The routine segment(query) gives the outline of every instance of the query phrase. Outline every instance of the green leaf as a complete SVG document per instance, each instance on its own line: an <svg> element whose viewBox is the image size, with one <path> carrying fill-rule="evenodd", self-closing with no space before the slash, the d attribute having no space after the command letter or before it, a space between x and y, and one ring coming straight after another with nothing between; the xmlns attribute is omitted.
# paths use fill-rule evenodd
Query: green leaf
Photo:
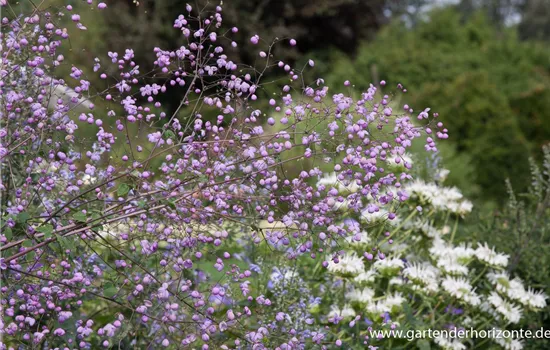
<svg viewBox="0 0 550 350"><path fill-rule="evenodd" d="M104 293L103 291L104 296L109 298L114 296L117 292L117 288L111 283L109 282L105 284L104 289Z"/></svg>
<svg viewBox="0 0 550 350"><path fill-rule="evenodd" d="M171 130L166 130L165 132L166 138L173 138L175 135L175 133Z"/></svg>
<svg viewBox="0 0 550 350"><path fill-rule="evenodd" d="M429 341L425 339L419 339L416 344L418 349L421 350L430 350L431 348Z"/></svg>
<svg viewBox="0 0 550 350"><path fill-rule="evenodd" d="M167 200L166 203L169 207L175 210L177 209L176 204L174 200Z"/></svg>
<svg viewBox="0 0 550 350"><path fill-rule="evenodd" d="M13 236L12 231L10 227L6 227L2 233L7 238L5 239L10 240Z"/></svg>
<svg viewBox="0 0 550 350"><path fill-rule="evenodd" d="M28 213L24 212L17 214L17 221L22 224L26 223L30 216Z"/></svg>
<svg viewBox="0 0 550 350"><path fill-rule="evenodd" d="M61 246L64 250L69 250L74 251L75 249L74 241L72 239L65 237L60 237L62 236L58 237L58 240Z"/></svg>
<svg viewBox="0 0 550 350"><path fill-rule="evenodd" d="M53 226L49 224L47 224L38 228L37 231L40 232L44 233L44 237L47 239L51 238L53 233Z"/></svg>
<svg viewBox="0 0 550 350"><path fill-rule="evenodd" d="M86 214L85 214L81 212L78 212L73 215L73 217L74 219L80 222L86 222L87 220Z"/></svg>
<svg viewBox="0 0 550 350"><path fill-rule="evenodd" d="M117 189L117 195L119 196L123 196L127 194L129 192L130 188L127 184L123 183L119 185Z"/></svg>

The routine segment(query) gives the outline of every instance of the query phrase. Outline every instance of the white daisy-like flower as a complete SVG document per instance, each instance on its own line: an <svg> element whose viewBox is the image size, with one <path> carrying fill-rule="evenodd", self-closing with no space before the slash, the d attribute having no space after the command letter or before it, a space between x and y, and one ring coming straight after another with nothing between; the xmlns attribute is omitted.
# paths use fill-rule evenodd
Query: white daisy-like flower
<svg viewBox="0 0 550 350"><path fill-rule="evenodd" d="M506 293L510 287L510 283L511 281L508 273L504 271L500 272L501 271L493 271L486 274L487 278L495 287L498 292Z"/></svg>
<svg viewBox="0 0 550 350"><path fill-rule="evenodd" d="M480 297L476 294L474 289L471 285L466 279L462 278L456 278L448 276L441 283L444 290L452 296L456 297L458 299L462 300L468 304L475 306L480 305L481 301Z"/></svg>
<svg viewBox="0 0 550 350"><path fill-rule="evenodd" d="M388 295L384 300L384 304L388 307L390 311L397 307L399 308L405 302L405 298L403 297L401 293L397 292L396 293Z"/></svg>
<svg viewBox="0 0 550 350"><path fill-rule="evenodd" d="M520 321L522 314L522 310L517 306L513 304L502 298L499 294L495 292L491 292L487 299L488 301L499 314L505 318L511 323L516 323Z"/></svg>
<svg viewBox="0 0 550 350"><path fill-rule="evenodd" d="M457 188L443 187L433 183L427 183L422 180L415 180L415 181L408 183L405 187L406 192L411 194L412 197L420 200L420 201L431 205L435 210L448 211L461 215L469 213L472 209L472 203L463 199L463 195Z"/></svg>
<svg viewBox="0 0 550 350"><path fill-rule="evenodd" d="M467 200L463 200L463 201L456 203L450 203L448 206L449 210L461 216L464 216L472 211L473 207L473 203Z"/></svg>
<svg viewBox="0 0 550 350"><path fill-rule="evenodd" d="M463 350L467 348L465 344L462 343L457 339L442 337L438 337L434 338L434 342L438 345L443 349L448 350Z"/></svg>
<svg viewBox="0 0 550 350"><path fill-rule="evenodd" d="M417 285L430 291L436 291L438 288L438 284L439 270L428 263L419 264L417 263L409 263L403 271L403 275L407 278L413 283Z"/></svg>
<svg viewBox="0 0 550 350"><path fill-rule="evenodd" d="M487 274L488 280L492 283L496 290L498 292L504 295L507 295L510 299L522 302L523 304L527 299L527 293L525 289L522 281L518 278L510 279L508 273L504 271L500 272L499 271L495 271Z"/></svg>
<svg viewBox="0 0 550 350"><path fill-rule="evenodd" d="M356 316L356 312L354 310L350 305L346 304L341 310L338 306L334 305L331 306L331 309L327 317L330 318L340 317L344 319L349 318L355 317Z"/></svg>
<svg viewBox="0 0 550 350"><path fill-rule="evenodd" d="M509 287L506 293L511 299L520 301L525 299L527 293L524 286L522 281L518 278L516 276L513 280L509 280Z"/></svg>
<svg viewBox="0 0 550 350"><path fill-rule="evenodd" d="M436 262L437 267L446 274L453 275L467 275L469 270L468 270L467 266L460 264L456 255L445 255L439 257Z"/></svg>
<svg viewBox="0 0 550 350"><path fill-rule="evenodd" d="M377 301L379 302L373 302L368 304L365 309L367 313L368 313L372 316L379 317L380 314L391 311L387 305L383 302L381 301Z"/></svg>
<svg viewBox="0 0 550 350"><path fill-rule="evenodd" d="M375 317L379 317L379 315L388 312L396 312L401 309L401 305L405 302L405 298L399 293L395 293L387 296L382 300L376 301L378 302L373 302L369 303L366 307L366 311L370 314Z"/></svg>
<svg viewBox="0 0 550 350"><path fill-rule="evenodd" d="M544 292L540 291L534 291L530 286L525 294L525 297L520 300L524 305L528 305L530 308L535 309L540 309L545 308L547 304L546 302L547 296Z"/></svg>
<svg viewBox="0 0 550 350"><path fill-rule="evenodd" d="M396 273L404 267L404 261L399 258L395 257L389 258L391 257L387 257L383 259L379 259L373 264L373 268L382 274L387 275L391 275Z"/></svg>
<svg viewBox="0 0 550 350"><path fill-rule="evenodd" d="M444 241L443 239L437 237L432 241L432 246L429 250L430 253L437 258L445 256L452 256L457 262L461 264L465 264L469 262L475 254L475 250L470 247L469 245L463 244L457 246L453 246Z"/></svg>
<svg viewBox="0 0 550 350"><path fill-rule="evenodd" d="M339 262L335 263L332 258L333 257L328 257L327 260L328 261L327 270L332 273L337 274L348 276L355 276L361 274L364 270L364 262L363 257L357 256L357 253L348 253L338 258Z"/></svg>
<svg viewBox="0 0 550 350"><path fill-rule="evenodd" d="M373 290L369 288L364 288L362 289L354 289L346 293L346 299L353 302L364 303L370 303L374 296L374 290Z"/></svg>
<svg viewBox="0 0 550 350"><path fill-rule="evenodd" d="M318 187L322 185L326 187L332 186L335 187L337 186L339 181L338 180L336 173L332 172L334 173L326 174L321 178L318 180L317 185Z"/></svg>
<svg viewBox="0 0 550 350"><path fill-rule="evenodd" d="M333 204L332 210L337 211L347 211L353 202L349 200L346 198L341 197L334 201L334 206Z"/></svg>
<svg viewBox="0 0 550 350"><path fill-rule="evenodd" d="M442 168L436 171L435 178L438 181L442 183L443 182L446 180L450 172L450 170Z"/></svg>
<svg viewBox="0 0 550 350"><path fill-rule="evenodd" d="M478 247L475 251L475 254L478 259L488 265L498 267L504 267L508 265L509 256L505 254L497 253L493 248L489 248L486 242L485 244L478 243Z"/></svg>
<svg viewBox="0 0 550 350"><path fill-rule="evenodd" d="M377 271L370 269L359 274L354 278L354 282L366 284L366 283L370 283L374 282L378 274Z"/></svg>

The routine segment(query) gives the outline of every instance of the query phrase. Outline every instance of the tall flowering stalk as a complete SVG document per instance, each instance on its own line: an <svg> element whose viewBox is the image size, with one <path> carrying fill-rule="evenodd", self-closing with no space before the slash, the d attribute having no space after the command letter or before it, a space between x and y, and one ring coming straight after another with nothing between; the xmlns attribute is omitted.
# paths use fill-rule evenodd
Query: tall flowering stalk
<svg viewBox="0 0 550 350"><path fill-rule="evenodd" d="M373 85L365 92L355 92L347 80L342 93L331 93L321 78L307 84L302 73L314 67L313 61L300 68L274 59L274 45L297 45L294 39L267 41L257 34L241 45L258 45L258 64L250 66L231 61L231 48L239 45L230 39L239 29L223 27L222 5L194 10L190 5L173 21L174 30L180 31L184 45L173 51L155 48L155 72L141 72L132 49L102 53L90 65L105 86L93 86L83 70L71 64L59 52L73 31L87 29L71 5L59 9L35 7L27 16L18 16L6 5L7 17L2 19L1 104L2 214L1 257L3 347L92 348L118 346L138 348L267 348L290 349L328 346L320 325L300 320L283 332L269 325L287 319L279 305L257 292L264 275L241 264L250 257L235 254L261 248L287 260L316 259L328 267L327 253L336 265L343 254L331 242L357 234L356 227L338 224L343 205L350 215L370 226L372 217L394 220L398 206L409 197L403 186L410 178L411 163L403 156L415 139L424 138L426 151L436 151L435 138L447 138L447 131L426 108L418 113L408 106L397 108L392 95L386 95ZM172 90L181 91L179 108L168 115L158 98ZM71 67L67 82L58 76L59 69ZM75 26L66 29L58 25L69 17ZM388 163L404 165L397 171L389 171ZM329 173L334 182L317 182ZM96 9L108 11L107 4L97 3ZM267 75L281 77L274 81L264 81ZM351 190L343 194L338 189L339 185Z"/></svg>

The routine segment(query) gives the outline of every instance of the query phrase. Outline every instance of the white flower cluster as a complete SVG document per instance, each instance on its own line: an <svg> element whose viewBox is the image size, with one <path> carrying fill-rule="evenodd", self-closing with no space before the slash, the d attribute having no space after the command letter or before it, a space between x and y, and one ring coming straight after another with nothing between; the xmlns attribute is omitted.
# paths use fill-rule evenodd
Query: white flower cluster
<svg viewBox="0 0 550 350"><path fill-rule="evenodd" d="M429 263L425 262L423 263L409 263L403 271L403 275L413 283L419 288L424 288L431 292L436 292L439 288L438 284L438 280L440 273L440 271Z"/></svg>
<svg viewBox="0 0 550 350"><path fill-rule="evenodd" d="M475 290L469 282L464 278L457 278L448 276L444 278L441 284L444 290L452 296L463 301L467 304L474 306L478 306L481 302L481 298L476 294Z"/></svg>
<svg viewBox="0 0 550 350"><path fill-rule="evenodd" d="M526 289L525 288L522 281L518 278L510 279L508 273L504 272L493 271L487 274L488 279L493 285L498 293L509 298L509 299L520 303L524 306L536 310L544 308L546 305L546 300L547 296L541 291L535 291L530 287Z"/></svg>
<svg viewBox="0 0 550 350"><path fill-rule="evenodd" d="M322 185L328 188L334 187L340 192L349 192L354 193L358 191L360 187L355 180L350 180L342 176L339 178L334 172L324 176L318 180L317 185L318 187Z"/></svg>
<svg viewBox="0 0 550 350"><path fill-rule="evenodd" d="M416 198L422 203L432 206L435 210L446 211L460 215L464 215L471 212L473 206L471 202L463 198L462 193L457 188L451 187L443 187L433 183L427 183L422 180L418 180L411 182L405 186L405 191L411 195L411 197Z"/></svg>
<svg viewBox="0 0 550 350"><path fill-rule="evenodd" d="M345 300L343 308L333 306L328 314L329 317L349 318L366 313L372 322L383 322L384 315L390 315L392 319L401 315L406 303L417 311L416 300L432 301L434 309L442 303L465 310L464 316L457 315L453 321L458 326L476 326L476 315L483 315L483 320L490 317L493 326L502 327L519 322L525 312L545 308L547 296L543 293L524 286L520 278L512 278L504 271L509 262L509 256L497 251L486 243L479 243L475 246L463 243L454 244L443 237L450 231L445 219L444 225L438 226L449 212L463 215L471 210L471 205L456 188L444 188L437 185L416 181L406 189L422 202L430 204L442 218L439 222L429 215L411 218L397 223L407 236L395 242L385 240L378 245L374 229L371 236L364 229L374 222L386 219L388 213L385 209L362 213L362 223L355 233L345 239L354 252L340 256L337 263L328 258L327 271L350 284L344 284ZM466 345L457 339L437 338L434 343L445 349L467 349ZM522 349L522 342L514 339L495 339L496 343L506 349ZM370 251L373 246L390 255L375 254L372 262L356 254Z"/></svg>
<svg viewBox="0 0 550 350"><path fill-rule="evenodd" d="M495 252L493 248L488 247L487 243L479 244L479 245L475 252L476 257L481 261L491 266L498 267L504 267L508 265L509 256L504 254Z"/></svg>
<svg viewBox="0 0 550 350"><path fill-rule="evenodd" d="M339 275L348 276L356 276L364 272L364 261L363 257L359 257L356 253L351 253L338 257L338 262L335 262L332 257L328 257L327 260L328 261L327 270L332 273Z"/></svg>
<svg viewBox="0 0 550 350"><path fill-rule="evenodd" d="M350 305L346 304L342 309L338 308L338 306L334 305L331 306L331 309L327 316L329 319L333 319L339 317L343 319L351 318L356 316L356 312L355 311Z"/></svg>

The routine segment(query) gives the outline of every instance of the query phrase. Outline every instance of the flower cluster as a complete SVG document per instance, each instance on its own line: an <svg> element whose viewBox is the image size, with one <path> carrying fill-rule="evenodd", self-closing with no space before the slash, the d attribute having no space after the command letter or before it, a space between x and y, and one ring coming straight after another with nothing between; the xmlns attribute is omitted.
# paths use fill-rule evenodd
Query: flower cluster
<svg viewBox="0 0 550 350"><path fill-rule="evenodd" d="M233 40L239 28L224 28L222 4L197 10L188 4L172 25L181 35L181 46L173 50L154 48L154 72L142 72L131 47L97 55L88 67L76 67L62 55L73 32L88 29L71 4L59 9L35 7L31 14L2 18L0 77L2 228L0 239L2 286L2 347L107 348L116 345L129 348L266 348L287 349L325 347L328 336L309 314L319 302L298 298L291 302L268 296L281 287L266 291L261 270L246 266L258 252L302 264L310 261L362 282L395 273L405 266L397 257L385 261L380 250L374 271L364 269L364 262L373 260L373 253L347 254L333 244L340 238L352 237L356 247L364 247L370 239L362 233L379 222L394 221L398 208L408 199L406 188L412 164L406 153L414 141L424 139L426 152L437 152L436 139L447 139L447 130L427 108L418 113L409 106L398 107L384 80L362 92L350 91L349 82L344 83L346 93L330 92L322 79L306 84L302 72L315 66L311 59L305 69L274 59L273 45L297 45L294 39L267 40L258 34L242 44ZM366 305L371 313L394 312L406 299L405 294L393 293ZM235 46L257 45L260 59L254 67L233 60ZM160 101L170 93L181 98L176 111L166 110ZM352 299L363 304L372 293L362 288ZM350 306L333 313L333 323L349 315ZM263 83L266 75L283 77L278 85ZM341 223L342 208L354 219ZM88 2L99 10L108 10L107 4ZM407 92L400 83L396 93Z"/></svg>
<svg viewBox="0 0 550 350"><path fill-rule="evenodd" d="M525 286L518 277L511 278L506 271L510 256L496 251L485 243L478 243L477 247L464 243L453 243L456 227L451 231L446 224L450 214L458 214L455 219L459 220L463 213L456 213L454 206L442 205L442 199L451 197L465 201L456 189L450 190L440 185L419 186L423 182L417 181L405 188L424 194L409 200L400 211L395 224L383 223L371 229L369 235L360 232L360 222L350 211L339 227L357 227L357 233L333 244L338 245L347 244L351 252L326 264L325 274L340 295L326 300L325 311L327 325L339 324L332 329L335 337L344 327L347 338L342 341L350 346L363 336L364 344L375 345L383 340L370 339L368 330L382 329L389 324L404 329L418 329L420 323L431 329L446 329L470 327L481 329L505 328L519 323L526 313L539 311L545 308L547 296L542 292ZM466 349L468 345L461 339L436 338L432 341L442 349ZM506 349L522 349L522 341L517 339L494 339L495 343ZM355 326L363 318L367 325L359 328ZM420 212L416 206L421 203L425 206ZM421 188L430 188L429 194Z"/></svg>

